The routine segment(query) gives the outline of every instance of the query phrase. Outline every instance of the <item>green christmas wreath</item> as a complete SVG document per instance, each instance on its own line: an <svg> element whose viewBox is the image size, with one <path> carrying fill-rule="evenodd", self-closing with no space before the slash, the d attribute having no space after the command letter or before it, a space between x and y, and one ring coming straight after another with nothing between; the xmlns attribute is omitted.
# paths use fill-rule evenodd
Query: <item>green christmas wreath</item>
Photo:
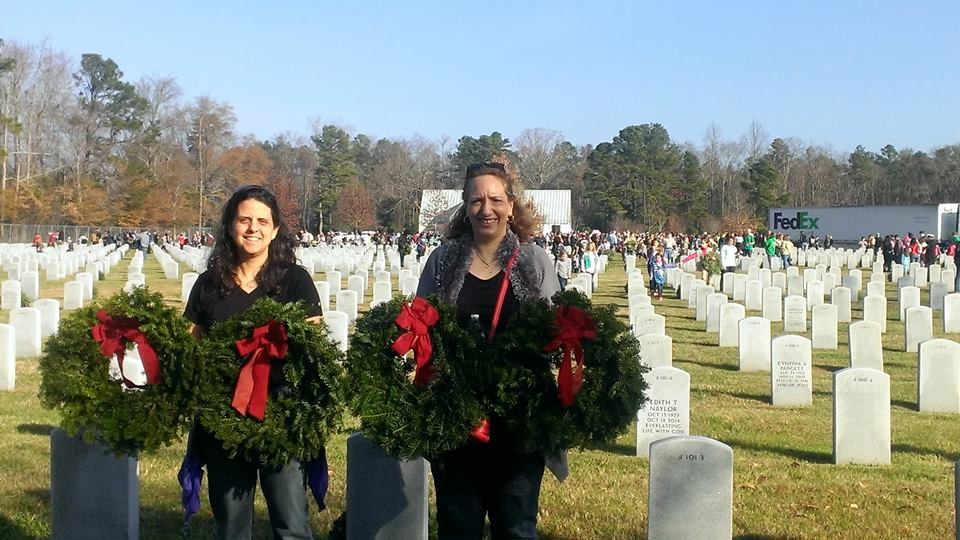
<svg viewBox="0 0 960 540"><path fill-rule="evenodd" d="M435 294L427 299L417 298L410 302L397 298L373 308L357 320L346 362L351 408L361 421L361 432L390 455L397 457L432 456L464 445L485 414L473 389L472 377L484 360L477 336L459 326L455 307L442 303ZM400 328L396 321L402 315L421 320L420 337L413 331ZM425 342L424 329L428 335L431 350L428 363L416 346ZM416 354L404 356L406 345L412 345Z"/></svg>
<svg viewBox="0 0 960 540"><path fill-rule="evenodd" d="M644 392L647 387L642 375L645 369L639 362L639 345L627 326L617 317L612 306L593 307L582 293L570 289L554 296L552 307L545 300L525 303L494 341L480 392L489 397L488 408L497 423L501 423L517 445L526 450L553 453L567 448L582 447L611 440L633 423L645 400ZM570 404L564 405L558 380L563 377L564 349L577 349L575 341L581 346L583 363L580 370L582 381L578 391L568 388L566 398ZM569 338L562 347L557 347L562 340L556 337L560 331L558 313L561 309L568 326Z"/></svg>
<svg viewBox="0 0 960 540"><path fill-rule="evenodd" d="M294 458L307 462L321 454L328 433L342 426L343 387L340 350L328 339L324 326L306 321L306 311L301 304L283 304L265 297L240 314L220 324L215 324L201 340L197 357L198 382L197 386L198 418L200 425L220 441L229 453L248 460L281 465ZM238 404L244 386L252 390L248 406ZM258 393L261 397L259 415L255 405ZM237 341L243 341L240 354Z"/></svg>
<svg viewBox="0 0 960 540"><path fill-rule="evenodd" d="M195 342L188 333L186 321L180 314L164 304L162 295L150 292L145 288L135 288L131 293L122 292L72 312L61 321L57 333L49 338L40 361L41 383L39 394L42 405L61 412L61 426L72 435L81 434L85 440L104 444L118 454L133 454L155 450L179 437L192 414L190 409L194 377L194 364L190 360L195 350ZM132 358L138 354L142 360L142 372Z"/></svg>

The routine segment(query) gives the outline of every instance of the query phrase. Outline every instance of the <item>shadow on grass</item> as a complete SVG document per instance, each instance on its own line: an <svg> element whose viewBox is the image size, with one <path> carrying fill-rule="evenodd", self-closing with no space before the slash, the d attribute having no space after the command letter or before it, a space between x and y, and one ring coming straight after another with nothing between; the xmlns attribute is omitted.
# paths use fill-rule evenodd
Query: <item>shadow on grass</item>
<svg viewBox="0 0 960 540"><path fill-rule="evenodd" d="M739 367L735 365L728 364L724 364L712 363L680 358L682 359L675 359L674 363L682 362L683 363L688 363L698 365L702 367L716 369L733 372L739 372Z"/></svg>
<svg viewBox="0 0 960 540"><path fill-rule="evenodd" d="M936 456L939 458L947 461L953 463L960 460L960 453L951 453L945 452L940 449L927 448L923 448L907 444L892 444L890 449L894 452L899 453L910 453L914 454Z"/></svg>
<svg viewBox="0 0 960 540"><path fill-rule="evenodd" d="M38 536L25 530L18 524L12 521L6 516L0 514L0 538L7 540L31 540L41 538L41 536Z"/></svg>
<svg viewBox="0 0 960 540"><path fill-rule="evenodd" d="M770 396L763 394L750 394L738 392L719 392L722 394L732 397L744 400L755 401L766 405L770 405Z"/></svg>
<svg viewBox="0 0 960 540"><path fill-rule="evenodd" d="M43 505L49 505L51 500L50 490L48 487L44 489L29 489L24 491L25 497L32 500L37 503Z"/></svg>
<svg viewBox="0 0 960 540"><path fill-rule="evenodd" d="M636 456L636 446L635 446L613 442L609 443L600 443L591 445L587 447L587 449L601 451L615 455L632 456Z"/></svg>
<svg viewBox="0 0 960 540"><path fill-rule="evenodd" d="M16 431L20 433L36 435L49 436L52 431L57 427L49 424L25 423L26 424L21 424L16 427Z"/></svg>
<svg viewBox="0 0 960 540"><path fill-rule="evenodd" d="M812 463L829 464L833 463L833 456L831 452L821 452L792 448L781 447L735 440L726 440L725 443L733 447L761 452L777 454L800 461L804 461Z"/></svg>
<svg viewBox="0 0 960 540"><path fill-rule="evenodd" d="M891 400L891 407L897 407L901 408L905 410L916 412L918 408L917 404L913 401L901 400Z"/></svg>
<svg viewBox="0 0 960 540"><path fill-rule="evenodd" d="M814 364L813 368L814 367L832 373L839 371L846 368L842 366L831 365L825 364Z"/></svg>

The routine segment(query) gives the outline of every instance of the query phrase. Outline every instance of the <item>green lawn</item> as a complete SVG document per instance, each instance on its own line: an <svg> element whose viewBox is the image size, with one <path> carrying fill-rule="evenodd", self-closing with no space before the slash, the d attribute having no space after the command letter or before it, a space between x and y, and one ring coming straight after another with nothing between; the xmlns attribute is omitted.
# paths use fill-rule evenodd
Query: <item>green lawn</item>
<svg viewBox="0 0 960 540"><path fill-rule="evenodd" d="M890 319L884 339L884 367L891 377L893 458L890 466L836 466L832 464L832 372L847 366L845 323L840 325L841 350L828 352L814 350L814 405L801 409L779 409L769 405L769 374L737 372L737 349L716 347L716 334L706 334L682 301L671 299L655 302L657 312L667 317L667 332L674 339L674 366L691 373L691 434L712 437L734 448L734 534L746 538L952 538L954 534L954 464L960 457L960 416L922 413L916 411L916 355L903 352L903 324L898 321L894 289L888 285ZM647 489L647 460L635 458L635 432L633 428L602 448L570 452L571 475L562 485L547 475L541 497L540 535L544 538L639 538L645 536ZM17 390L0 394L0 538L44 538L50 534L49 477L49 432L57 423L57 414L40 407L36 396L40 380L35 359L17 361ZM179 538L181 519L176 474L183 451L182 443L140 460L141 538ZM326 511L313 514L315 535L326 538L344 509L345 435L341 433L329 445L331 484ZM615 304L626 318L625 276L619 258L615 258L602 278L594 302ZM160 291L181 310L179 281L165 281L156 260L149 256L143 268L151 289ZM213 521L205 497L200 514L193 519L192 538L213 538ZM126 261L97 286L97 295L108 295L122 287ZM256 538L269 538L265 506L258 500ZM62 299L63 283L46 284L41 278L42 296ZM940 316L934 317L936 337L943 337ZM782 325L773 323L773 336L779 335ZM855 303L854 321L862 315Z"/></svg>

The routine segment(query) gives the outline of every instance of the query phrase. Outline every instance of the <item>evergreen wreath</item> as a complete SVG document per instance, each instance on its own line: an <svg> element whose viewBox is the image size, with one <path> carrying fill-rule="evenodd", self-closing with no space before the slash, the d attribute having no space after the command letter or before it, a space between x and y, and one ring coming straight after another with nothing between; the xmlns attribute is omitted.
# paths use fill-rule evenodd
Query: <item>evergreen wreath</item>
<svg viewBox="0 0 960 540"><path fill-rule="evenodd" d="M429 367L421 367L433 373L429 376L418 375L415 360L399 356L391 346L406 332L394 322L408 301L399 297L377 306L358 318L347 355L346 367L351 409L361 422L361 432L389 455L401 458L431 456L463 446L485 415L473 389L473 377L485 360L478 345L478 336L464 329L458 324L456 307L441 302L439 295L432 295L426 300L440 313L437 322L428 329L432 352Z"/></svg>
<svg viewBox="0 0 960 540"><path fill-rule="evenodd" d="M281 465L293 458L306 462L321 455L327 435L342 425L343 387L340 350L330 341L323 325L306 321L306 311L301 303L282 304L270 298L261 298L245 311L224 322L213 325L199 343L199 353L196 357L197 381L198 420L201 426L218 439L231 456L268 464ZM270 389L261 420L239 412L231 404L242 368L257 352L241 357L236 342L250 337L255 330L271 323L280 323L285 331L286 355L281 359L271 361Z"/></svg>
<svg viewBox="0 0 960 540"><path fill-rule="evenodd" d="M133 289L130 293L122 292L72 312L60 322L58 332L46 341L44 355L40 358L41 382L39 394L42 405L60 411L62 428L72 435L80 434L88 442L99 442L120 455L154 451L178 438L192 415L190 407L193 394L194 364L190 360L195 350L195 341L189 334L186 321L180 314L164 304L163 296L143 287ZM132 335L147 345L138 345L147 372L149 349L154 349L159 370L155 379L142 386L134 386L132 373L121 373L126 380L111 370L111 360L103 350L110 348L110 344L101 345L96 337L102 328L113 323L113 329L103 331L113 336L113 352L130 350L133 346ZM125 329L127 337L119 337Z"/></svg>
<svg viewBox="0 0 960 540"><path fill-rule="evenodd" d="M477 378L481 385L480 392L485 398L487 410L492 413L494 425L499 424L506 428L506 433L521 449L551 454L569 448L586 446L611 441L635 421L637 412L644 405L646 385L642 375L647 369L639 363L639 343L624 322L617 318L613 306L594 307L580 291L568 290L553 296L553 307L543 300L524 303L494 340L485 368ZM580 339L585 359L582 385L568 407L563 406L558 395L558 374L563 356L560 351L546 351L545 346L558 332L556 313L560 307L581 309L592 319L595 326L595 339Z"/></svg>

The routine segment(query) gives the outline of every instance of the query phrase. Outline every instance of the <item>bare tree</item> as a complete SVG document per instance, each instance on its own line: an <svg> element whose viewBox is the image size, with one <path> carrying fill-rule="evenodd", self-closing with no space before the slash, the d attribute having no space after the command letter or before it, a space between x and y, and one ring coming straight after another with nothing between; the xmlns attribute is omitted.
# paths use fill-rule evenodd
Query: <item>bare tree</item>
<svg viewBox="0 0 960 540"><path fill-rule="evenodd" d="M526 188L537 189L554 185L558 176L564 167L563 157L558 151L558 147L564 141L561 132L540 128L524 129L513 142L514 147L519 158L517 166L520 177Z"/></svg>

